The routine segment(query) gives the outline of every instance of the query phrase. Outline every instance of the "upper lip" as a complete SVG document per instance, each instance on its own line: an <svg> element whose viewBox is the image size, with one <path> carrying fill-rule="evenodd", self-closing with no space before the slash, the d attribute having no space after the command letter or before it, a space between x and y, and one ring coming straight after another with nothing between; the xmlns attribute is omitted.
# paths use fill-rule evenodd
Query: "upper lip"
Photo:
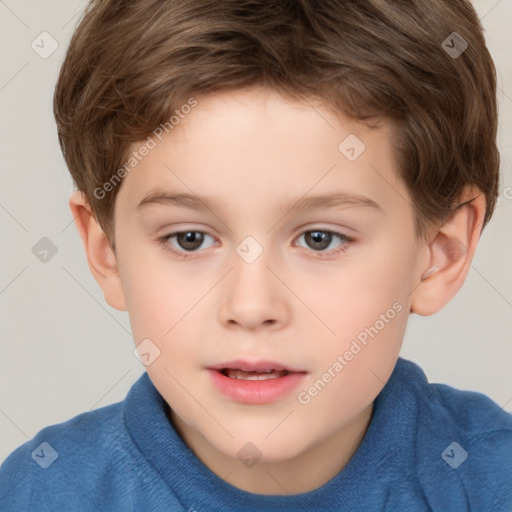
<svg viewBox="0 0 512 512"><path fill-rule="evenodd" d="M232 369L237 369L250 372L251 371L258 372L271 370L275 370L279 371L284 370L291 373L305 372L305 370L297 369L274 361L262 360L254 361L238 360L234 360L208 366L209 369L217 370Z"/></svg>

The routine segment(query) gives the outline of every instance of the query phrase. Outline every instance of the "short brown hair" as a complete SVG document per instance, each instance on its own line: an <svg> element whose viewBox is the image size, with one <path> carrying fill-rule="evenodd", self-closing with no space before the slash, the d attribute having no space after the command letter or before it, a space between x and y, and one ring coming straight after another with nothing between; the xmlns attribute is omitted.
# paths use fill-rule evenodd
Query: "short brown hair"
<svg viewBox="0 0 512 512"><path fill-rule="evenodd" d="M423 236L430 225L449 216L465 185L475 185L486 195L485 225L492 215L498 195L499 177L499 153L496 145L497 123L495 66L486 47L481 25L469 0L214 0L91 0L73 36L55 90L54 109L62 151L77 188L83 192L114 249L114 203L119 187L109 187L109 193L100 198L96 192L120 170L133 143L143 141L159 126L169 126L170 115L194 95L261 86L298 99L316 97L353 118L363 121L381 118L392 120L397 127L395 141L398 169L415 205L418 235Z"/></svg>

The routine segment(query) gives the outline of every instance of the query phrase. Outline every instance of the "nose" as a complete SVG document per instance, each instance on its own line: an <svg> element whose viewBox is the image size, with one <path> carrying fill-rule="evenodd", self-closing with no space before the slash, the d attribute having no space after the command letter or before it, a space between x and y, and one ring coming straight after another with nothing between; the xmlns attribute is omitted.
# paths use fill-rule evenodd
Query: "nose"
<svg viewBox="0 0 512 512"><path fill-rule="evenodd" d="M263 329L279 330L286 326L290 318L290 311L289 298L285 287L276 276L277 272L269 269L269 262L264 253L257 260L251 263L247 263L241 259L235 261L234 267L224 281L221 293L221 300L218 312L220 321L223 326L230 329L256 330Z"/></svg>

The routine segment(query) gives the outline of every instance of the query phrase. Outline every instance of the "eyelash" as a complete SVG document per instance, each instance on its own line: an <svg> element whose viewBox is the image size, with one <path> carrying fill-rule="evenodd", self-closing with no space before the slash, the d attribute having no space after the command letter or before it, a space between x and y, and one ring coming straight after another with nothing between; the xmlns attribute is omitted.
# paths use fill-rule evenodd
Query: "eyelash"
<svg viewBox="0 0 512 512"><path fill-rule="evenodd" d="M307 233L320 233L329 234L337 238L344 243L339 248L328 251L315 251L311 249L311 252L316 253L319 258L323 258L337 255L346 251L351 243L355 240L341 233L326 229L311 229L302 232L297 238L299 238ZM198 250L194 251L179 251L171 247L169 240L181 234L192 233L200 233L209 236L208 233L202 231L188 230L180 231L174 232L159 238L158 241L164 250L184 260L194 258Z"/></svg>

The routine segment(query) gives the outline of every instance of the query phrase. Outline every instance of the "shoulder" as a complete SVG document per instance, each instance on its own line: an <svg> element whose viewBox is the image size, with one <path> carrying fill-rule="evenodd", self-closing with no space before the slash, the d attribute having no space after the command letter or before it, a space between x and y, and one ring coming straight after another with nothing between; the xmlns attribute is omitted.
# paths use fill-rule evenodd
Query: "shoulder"
<svg viewBox="0 0 512 512"><path fill-rule="evenodd" d="M115 432L115 427L119 425L121 410L120 403L79 415L65 422L44 428L35 437L18 448L8 456L0 468L0 505L5 506L7 510L26 510L37 509L37 501L56 504L63 500L58 497L66 494L74 475L85 467L89 466L89 470L82 474L80 480L89 479L91 474L90 466L104 464L107 453L112 451L118 436ZM69 493L68 499L73 500L72 495L77 493Z"/></svg>
<svg viewBox="0 0 512 512"><path fill-rule="evenodd" d="M416 418L416 429L414 443L414 456L419 478L432 503L443 503L447 507L446 496L452 496L455 504L466 503L469 510L512 511L512 415L484 394L470 391L462 391L446 385L429 383L424 374L414 363L402 360L402 383L414 398L410 402L411 412Z"/></svg>
<svg viewBox="0 0 512 512"><path fill-rule="evenodd" d="M131 490L145 485L147 470L137 448L125 426L125 401L81 414L65 422L44 428L32 439L21 446L8 456L0 468L0 510L33 511L73 510L78 511L101 510L113 510L129 501Z"/></svg>
<svg viewBox="0 0 512 512"><path fill-rule="evenodd" d="M448 385L428 382L426 375L420 367L414 363L400 358L397 364L398 375L395 383L395 387L407 388L407 392L412 398L411 402L417 407L417 412L425 423L425 426L438 427L440 423L453 429L465 437L471 437L485 434L498 430L512 431L512 415L487 396L479 392L459 390Z"/></svg>

